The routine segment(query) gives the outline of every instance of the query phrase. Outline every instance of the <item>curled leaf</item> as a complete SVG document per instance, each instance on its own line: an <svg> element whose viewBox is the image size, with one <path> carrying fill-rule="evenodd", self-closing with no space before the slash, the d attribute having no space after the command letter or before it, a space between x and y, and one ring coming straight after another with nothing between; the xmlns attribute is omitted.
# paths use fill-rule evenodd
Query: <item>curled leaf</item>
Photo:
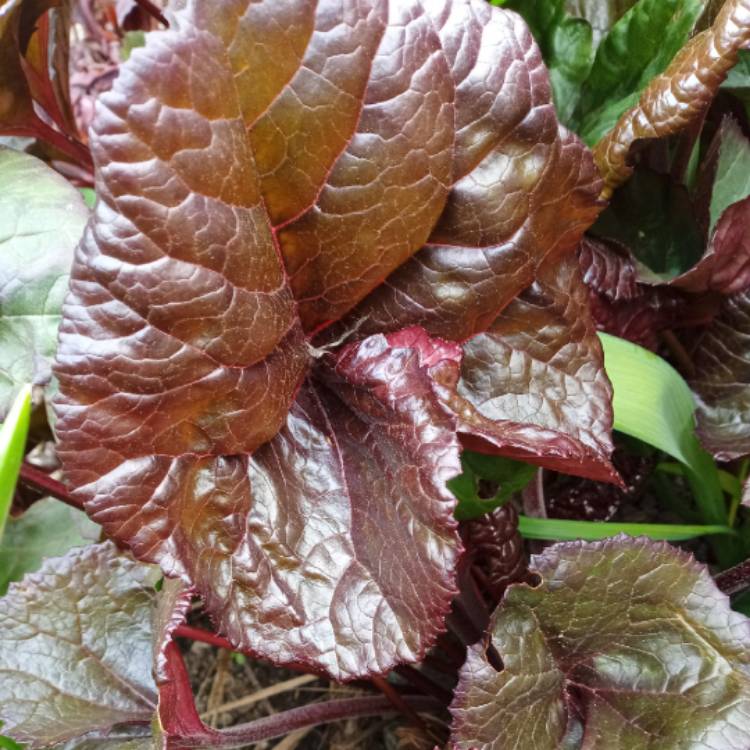
<svg viewBox="0 0 750 750"><path fill-rule="evenodd" d="M730 609L728 598L717 589L707 570L686 554L665 544L621 536L601 542L557 544L532 559L530 567L541 578L538 586L512 585L492 618L488 642L470 647L453 703L453 741L459 750L497 750L511 746L524 750L551 750L562 747L580 747L592 750L621 750L650 747L671 750L691 747L706 750L745 750L750 729L750 621Z"/></svg>
<svg viewBox="0 0 750 750"><path fill-rule="evenodd" d="M546 467L603 481L620 481L610 462L612 413L611 408L612 391L603 367L601 348L588 308L588 292L582 281L576 258L572 257L544 269L538 281L516 300L511 303L486 332L473 337L465 344L461 377L450 403L458 415L464 444L475 449L529 461Z"/></svg>
<svg viewBox="0 0 750 750"><path fill-rule="evenodd" d="M631 147L638 140L663 137L678 132L706 110L728 72L737 61L738 51L750 42L750 4L745 0L727 0L710 28L698 34L678 52L665 71L654 78L643 91L637 104L621 116L611 131L598 142L594 150L596 162L605 181L603 197L608 198L614 189L628 179L633 171L628 160Z"/></svg>

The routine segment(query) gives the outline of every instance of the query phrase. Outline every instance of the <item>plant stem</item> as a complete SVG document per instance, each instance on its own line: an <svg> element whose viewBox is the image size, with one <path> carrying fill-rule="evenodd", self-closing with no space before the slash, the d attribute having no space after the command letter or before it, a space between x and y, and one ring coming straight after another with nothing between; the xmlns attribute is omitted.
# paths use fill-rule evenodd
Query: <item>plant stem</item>
<svg viewBox="0 0 750 750"><path fill-rule="evenodd" d="M368 697L332 700L295 708L224 730L211 737L190 745L194 747L216 747L227 748L238 747L285 735L300 729L334 721L367 716L380 716L393 711L393 707L386 697ZM434 699L423 697L402 697L410 709L419 712L439 712L442 706Z"/></svg>
<svg viewBox="0 0 750 750"><path fill-rule="evenodd" d="M184 624L178 626L174 631L174 637L181 637L196 641L205 643L231 651L236 651L232 644L225 638L209 631Z"/></svg>
<svg viewBox="0 0 750 750"><path fill-rule="evenodd" d="M61 501L70 506L79 510L83 510L83 504L72 495L64 484L54 479L44 472L28 463L24 462L21 467L19 474L19 480L27 485Z"/></svg>
<svg viewBox="0 0 750 750"><path fill-rule="evenodd" d="M750 557L741 563L720 573L715 576L715 582L718 588L724 593L728 595L732 595L740 592L750 587Z"/></svg>
<svg viewBox="0 0 750 750"><path fill-rule="evenodd" d="M429 732L424 722L414 709L408 704L407 704L402 696L388 680L379 676L373 676L371 681L389 701L395 710L402 714L411 720L412 724L417 727L425 733Z"/></svg>

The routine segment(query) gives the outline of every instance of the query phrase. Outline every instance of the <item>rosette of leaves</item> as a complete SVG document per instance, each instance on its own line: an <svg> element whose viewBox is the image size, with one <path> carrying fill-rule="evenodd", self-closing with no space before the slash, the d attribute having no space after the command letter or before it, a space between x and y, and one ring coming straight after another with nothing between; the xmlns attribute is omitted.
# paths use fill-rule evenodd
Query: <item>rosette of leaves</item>
<svg viewBox="0 0 750 750"><path fill-rule="evenodd" d="M750 620L730 609L728 598L717 589L707 570L687 554L662 543L622 536L601 542L556 544L529 563L541 580L536 587L518 583L510 587L492 618L488 640L470 648L451 707L455 748L461 750L584 748L588 750L621 750L637 748L721 750L746 750L750 733Z"/></svg>
<svg viewBox="0 0 750 750"><path fill-rule="evenodd" d="M474 440L481 448L598 479L617 480L610 462L611 393L577 269L553 274L599 211L600 184L589 150L557 123L542 58L521 18L477 0L408 0L266 4L225 1L173 3L169 30L151 33L123 66L112 91L101 98L91 133L98 203L78 249L64 311L56 369L59 451L70 487L108 535L199 591L218 628L242 649L345 679L385 672L398 662L418 660L440 630L455 589L455 567L461 548L446 481L460 472L460 441ZM498 353L515 364L507 378L494 378ZM540 338L538 320L557 320ZM518 298L538 275L541 286Z"/></svg>

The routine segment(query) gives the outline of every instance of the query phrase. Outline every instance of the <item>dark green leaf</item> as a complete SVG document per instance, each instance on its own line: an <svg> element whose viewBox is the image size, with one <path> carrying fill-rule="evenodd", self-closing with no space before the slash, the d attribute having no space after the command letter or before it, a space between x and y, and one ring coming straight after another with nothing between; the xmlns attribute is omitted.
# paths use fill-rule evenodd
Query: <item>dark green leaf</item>
<svg viewBox="0 0 750 750"><path fill-rule="evenodd" d="M616 241L627 247L641 264L641 280L657 282L671 280L696 264L703 254L704 240L686 189L666 176L641 167L633 177L615 193L609 206L600 216L591 229L592 234L603 239Z"/></svg>
<svg viewBox="0 0 750 750"><path fill-rule="evenodd" d="M705 0L640 0L619 19L599 45L591 70L583 89L575 120L581 125L579 131L586 142L592 144L598 141L604 133L611 129L621 114L634 105L640 93L652 78L664 70L689 37L705 6Z"/></svg>
<svg viewBox="0 0 750 750"><path fill-rule="evenodd" d="M594 58L591 26L585 19L572 17L565 11L564 0L545 0L545 2L528 2L528 0L510 0L504 6L520 13L528 24L540 48L549 71L555 105L560 119L564 124L568 123L578 103L581 85L588 75Z"/></svg>

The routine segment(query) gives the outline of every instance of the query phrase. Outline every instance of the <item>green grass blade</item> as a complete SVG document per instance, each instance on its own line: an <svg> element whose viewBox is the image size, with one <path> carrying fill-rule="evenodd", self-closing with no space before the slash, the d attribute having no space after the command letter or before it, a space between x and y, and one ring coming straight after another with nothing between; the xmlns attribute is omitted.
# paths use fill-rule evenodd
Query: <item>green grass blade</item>
<svg viewBox="0 0 750 750"><path fill-rule="evenodd" d="M23 387L17 396L0 430L0 539L2 536L10 509L17 480L24 454L26 439L29 427L31 410L31 385Z"/></svg>
<svg viewBox="0 0 750 750"><path fill-rule="evenodd" d="M726 509L716 465L710 455L701 447L696 436L694 416L695 402L687 384L675 369L659 356L630 342L604 333L599 333L605 356L605 368L613 386L614 429L644 441L680 461L686 468L685 475L691 486L705 523L723 525L727 520Z"/></svg>
<svg viewBox="0 0 750 750"><path fill-rule="evenodd" d="M705 535L720 534L736 534L729 526L717 525L694 525L627 523L581 521L519 516L519 532L527 539L566 541L581 539L588 540L597 540L623 533L633 536L646 536L657 540L678 541Z"/></svg>

